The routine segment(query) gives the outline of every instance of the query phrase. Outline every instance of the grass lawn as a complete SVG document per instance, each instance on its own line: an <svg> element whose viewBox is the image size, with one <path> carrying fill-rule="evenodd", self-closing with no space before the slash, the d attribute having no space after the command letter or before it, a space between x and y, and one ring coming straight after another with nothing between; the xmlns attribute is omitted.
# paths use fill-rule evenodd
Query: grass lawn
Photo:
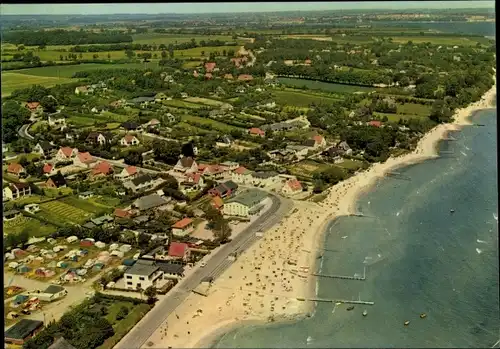
<svg viewBox="0 0 500 349"><path fill-rule="evenodd" d="M36 122L30 127L31 128L27 131L31 131L36 132L42 125L46 123L44 120L40 120Z"/></svg>
<svg viewBox="0 0 500 349"><path fill-rule="evenodd" d="M305 160L303 161L299 162L292 165L288 167L288 168L293 176L294 175L302 177L307 177L312 178L312 175L314 171L327 168L332 166L330 165L320 163L310 160Z"/></svg>
<svg viewBox="0 0 500 349"><path fill-rule="evenodd" d="M203 104L210 106L219 106L225 103L217 100L205 98L195 97L189 97L185 99L185 101L194 103Z"/></svg>
<svg viewBox="0 0 500 349"><path fill-rule="evenodd" d="M130 302L118 301L114 301L112 305L109 307L109 311L106 317L113 325L113 327L115 334L109 338L100 346L96 349L111 349L134 327L151 308L148 304L142 304L134 305ZM116 320L116 314L122 305L129 307L129 312L127 316L123 319L119 321ZM114 315L114 318L110 318Z"/></svg>
<svg viewBox="0 0 500 349"><path fill-rule="evenodd" d="M128 116L107 111L97 115L98 118L101 119L105 119L111 121L118 122L120 123L129 120L129 116Z"/></svg>
<svg viewBox="0 0 500 349"><path fill-rule="evenodd" d="M363 168L363 163L362 161L347 159L343 159L345 160L341 163L334 165L341 168L356 170L355 171L361 168Z"/></svg>
<svg viewBox="0 0 500 349"><path fill-rule="evenodd" d="M333 103L339 100L329 97L324 97L316 95L304 93L299 91L292 91L288 90L284 91L276 90L277 91L272 91L273 97L276 103L282 105L298 107L302 108L307 107L312 103L329 103L327 102Z"/></svg>
<svg viewBox="0 0 500 349"><path fill-rule="evenodd" d="M341 84L330 82L326 82L294 78L281 77L277 80L283 84L295 87L301 87L305 86L311 90L321 90L333 93L337 92L342 93L367 92L376 91L377 89L372 87Z"/></svg>
<svg viewBox="0 0 500 349"><path fill-rule="evenodd" d="M57 227L53 225L47 224L36 219L28 217L22 216L12 221L8 221L3 223L3 234L18 234L26 229L30 232L30 236L38 237L39 236L46 236L56 231Z"/></svg>
<svg viewBox="0 0 500 349"><path fill-rule="evenodd" d="M190 109L198 109L203 107L202 105L195 103L187 102L183 100L177 100L174 99L170 100L161 101L164 105L176 107Z"/></svg>
<svg viewBox="0 0 500 349"><path fill-rule="evenodd" d="M234 126L230 125L217 121L211 119L188 115L181 115L181 120L187 122L187 123L194 122L205 125L211 125L213 130L214 129L219 130L223 132L230 132L233 130L242 130L244 129Z"/></svg>
<svg viewBox="0 0 500 349"><path fill-rule="evenodd" d="M389 119L387 120L393 122L397 122L401 119L406 120L413 118L421 118L426 116L416 115L402 114L384 113L374 112L373 115L383 118L385 116Z"/></svg>
<svg viewBox="0 0 500 349"><path fill-rule="evenodd" d="M19 71L10 71L8 72L2 72L1 77L2 77L1 94L2 96L6 96L10 94L14 91L18 89L22 89L27 88L35 84L41 85L45 87L49 87L53 86L57 84L61 84L66 83L71 81L71 79L65 78L60 78L48 76L40 76L23 74L17 73Z"/></svg>
<svg viewBox="0 0 500 349"><path fill-rule="evenodd" d="M396 36L391 38L394 43L407 43L409 40L416 44L429 42L436 45L458 45L471 46L476 45L478 41L463 37L431 36L422 36L418 37L410 36Z"/></svg>
<svg viewBox="0 0 500 349"><path fill-rule="evenodd" d="M398 105L397 108L397 113L400 114L407 114L424 116L426 117L430 115L431 110L431 106L419 104L411 103L404 103L406 104Z"/></svg>
<svg viewBox="0 0 500 349"><path fill-rule="evenodd" d="M202 61L187 61L183 63L183 68L195 68L201 65L202 65Z"/></svg>
<svg viewBox="0 0 500 349"><path fill-rule="evenodd" d="M94 125L95 122L99 122L99 120L92 118L80 116L77 116L73 115L68 118L68 123L75 126L90 126Z"/></svg>

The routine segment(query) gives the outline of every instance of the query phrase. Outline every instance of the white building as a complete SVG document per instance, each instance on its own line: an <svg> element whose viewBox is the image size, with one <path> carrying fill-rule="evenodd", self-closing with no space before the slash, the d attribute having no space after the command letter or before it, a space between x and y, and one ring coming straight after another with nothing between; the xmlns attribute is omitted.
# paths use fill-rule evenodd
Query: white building
<svg viewBox="0 0 500 349"><path fill-rule="evenodd" d="M123 146L134 146L139 144L140 143L138 139L133 135L127 134L120 140L120 144Z"/></svg>
<svg viewBox="0 0 500 349"><path fill-rule="evenodd" d="M263 208L262 201L267 197L268 193L258 190L252 189L242 193L231 199L226 202L223 207L223 214L227 216L235 216L248 218L249 216L259 212L260 209Z"/></svg>
<svg viewBox="0 0 500 349"><path fill-rule="evenodd" d="M163 273L158 266L154 265L153 261L138 260L133 266L126 270L124 274L125 284L126 289L137 290L139 289L144 290L151 286L156 286L157 282L162 279Z"/></svg>
<svg viewBox="0 0 500 349"><path fill-rule="evenodd" d="M273 171L268 171L264 172L253 172L251 175L251 183L256 186L265 187L273 186L281 181L279 177L278 173L277 173Z"/></svg>
<svg viewBox="0 0 500 349"><path fill-rule="evenodd" d="M231 177L232 181L236 183L243 184L250 184L252 181L252 171L249 170L242 166L240 166L232 172Z"/></svg>

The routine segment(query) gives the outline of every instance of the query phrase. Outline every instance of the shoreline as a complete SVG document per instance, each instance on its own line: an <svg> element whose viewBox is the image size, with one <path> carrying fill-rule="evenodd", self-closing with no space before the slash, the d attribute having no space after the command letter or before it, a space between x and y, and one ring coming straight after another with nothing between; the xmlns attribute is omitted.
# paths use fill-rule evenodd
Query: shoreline
<svg viewBox="0 0 500 349"><path fill-rule="evenodd" d="M175 314L183 314L177 320L170 315L167 319L169 329L159 338L161 329L154 333L149 340L155 344L149 348L181 347L188 348L204 348L212 346L223 334L243 325L264 324L272 318L273 322L280 323L311 317L315 310L316 302L310 301L300 301L298 297L308 299L316 296L317 279L309 273L318 268L317 251L321 250L329 226L339 217L356 213L356 206L360 196L370 190L389 171L438 157L437 145L449 132L459 130L464 126L472 124L471 120L475 113L481 110L490 108L496 97L496 78L494 85L484 94L480 100L455 111L452 122L438 125L425 134L419 141L413 152L397 157L392 157L383 163L375 163L367 170L338 183L328 190L326 199L320 203L304 202L296 202L294 213L266 232L263 239L252 246L235 261L231 267L214 282L214 291L204 297L191 295L175 310ZM210 320L202 322L196 308L202 309ZM192 334L188 331L200 328L205 330ZM289 264L292 255L296 261L295 266ZM264 284L259 279L268 278ZM264 275L267 269L273 273ZM242 303L236 306L237 299ZM171 330L175 331L174 335L169 334Z"/></svg>

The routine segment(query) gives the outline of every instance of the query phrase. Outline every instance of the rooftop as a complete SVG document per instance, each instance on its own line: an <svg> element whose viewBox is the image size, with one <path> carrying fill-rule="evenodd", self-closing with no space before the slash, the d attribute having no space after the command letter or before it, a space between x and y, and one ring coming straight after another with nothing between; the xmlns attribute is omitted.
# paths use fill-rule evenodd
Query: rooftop
<svg viewBox="0 0 500 349"><path fill-rule="evenodd" d="M139 262L136 263L125 272L125 274L134 275L149 276L158 270L160 270L158 266L151 265L137 261Z"/></svg>
<svg viewBox="0 0 500 349"><path fill-rule="evenodd" d="M250 208L258 204L268 196L266 192L254 189L251 189L245 192L244 192L229 200L228 199L228 203L235 202L239 203L246 206L250 207Z"/></svg>
<svg viewBox="0 0 500 349"><path fill-rule="evenodd" d="M58 293L65 290L64 287L56 285L49 285L43 292L45 293L54 294Z"/></svg>
<svg viewBox="0 0 500 349"><path fill-rule="evenodd" d="M173 225L172 224L172 228L182 229L186 227L193 222L193 220L189 218L183 218L183 219L177 222Z"/></svg>
<svg viewBox="0 0 500 349"><path fill-rule="evenodd" d="M141 210L145 210L160 206L166 204L168 201L160 196L156 194L150 194L152 195L145 196L138 199L134 202L134 205L138 207Z"/></svg>
<svg viewBox="0 0 500 349"><path fill-rule="evenodd" d="M43 325L43 321L26 319L21 319L21 320L9 328L5 333L5 338L17 339L22 340L29 336L34 331Z"/></svg>

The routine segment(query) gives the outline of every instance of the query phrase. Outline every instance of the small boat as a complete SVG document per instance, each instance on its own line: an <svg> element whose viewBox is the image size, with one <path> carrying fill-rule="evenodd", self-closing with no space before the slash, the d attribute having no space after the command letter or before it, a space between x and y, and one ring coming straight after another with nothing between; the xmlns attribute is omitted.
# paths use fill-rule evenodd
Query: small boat
<svg viewBox="0 0 500 349"><path fill-rule="evenodd" d="M423 318L421 319L426 318L427 314L426 316L426 313L422 313L421 315L420 313L420 318Z"/></svg>
<svg viewBox="0 0 500 349"><path fill-rule="evenodd" d="M335 304L338 306L342 304L341 302L336 302Z"/></svg>
<svg viewBox="0 0 500 349"><path fill-rule="evenodd" d="M349 306L347 309L347 311L350 311L354 309L354 306Z"/></svg>
<svg viewBox="0 0 500 349"><path fill-rule="evenodd" d="M362 314L363 316L367 316L367 314L368 314L366 309L365 309Z"/></svg>
<svg viewBox="0 0 500 349"><path fill-rule="evenodd" d="M410 320L409 322L408 320L404 322L404 326L408 326L410 324Z"/></svg>
<svg viewBox="0 0 500 349"><path fill-rule="evenodd" d="M454 213L456 211L454 209L450 209L450 213Z"/></svg>

